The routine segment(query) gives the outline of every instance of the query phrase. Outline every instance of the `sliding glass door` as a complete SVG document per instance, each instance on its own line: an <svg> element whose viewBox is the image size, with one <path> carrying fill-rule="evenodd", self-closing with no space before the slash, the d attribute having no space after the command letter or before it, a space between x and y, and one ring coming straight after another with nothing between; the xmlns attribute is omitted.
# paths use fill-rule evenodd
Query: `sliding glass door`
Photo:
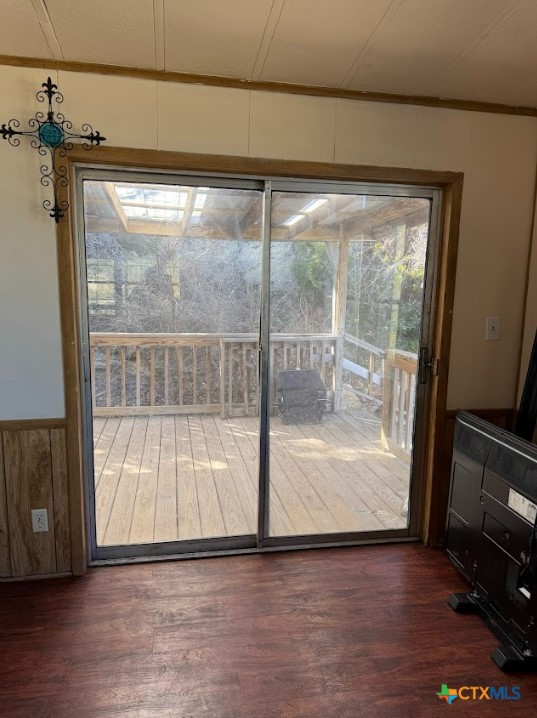
<svg viewBox="0 0 537 718"><path fill-rule="evenodd" d="M408 527L419 347L421 340L427 251L432 201L428 198L295 191L273 191L271 207L271 272L270 295L271 362L270 383L271 412L270 427L270 536L303 536L400 530Z"/></svg>
<svg viewBox="0 0 537 718"><path fill-rule="evenodd" d="M168 183L113 178L83 181L85 269L87 293L87 328L93 435L94 548L201 541L218 538L255 535L257 524L257 456L259 439L258 362L261 274L261 233L262 191L231 186Z"/></svg>
<svg viewBox="0 0 537 718"><path fill-rule="evenodd" d="M432 330L438 193L430 189L213 177L184 176L83 169L78 173L82 357L85 370L86 436L89 511L93 558L108 558L408 536L415 534L425 416L425 372L417 369Z"/></svg>

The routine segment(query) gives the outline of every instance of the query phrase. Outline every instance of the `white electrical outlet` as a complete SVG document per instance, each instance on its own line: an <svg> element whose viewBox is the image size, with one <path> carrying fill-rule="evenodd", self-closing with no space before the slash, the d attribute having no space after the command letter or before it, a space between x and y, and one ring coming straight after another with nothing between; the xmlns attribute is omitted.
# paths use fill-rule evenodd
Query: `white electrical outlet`
<svg viewBox="0 0 537 718"><path fill-rule="evenodd" d="M500 339L501 320L500 317L487 317L486 322L486 326L485 341L496 341Z"/></svg>
<svg viewBox="0 0 537 718"><path fill-rule="evenodd" d="M37 509L31 511L32 523L32 529L34 533L41 532L48 532L48 514L47 509Z"/></svg>

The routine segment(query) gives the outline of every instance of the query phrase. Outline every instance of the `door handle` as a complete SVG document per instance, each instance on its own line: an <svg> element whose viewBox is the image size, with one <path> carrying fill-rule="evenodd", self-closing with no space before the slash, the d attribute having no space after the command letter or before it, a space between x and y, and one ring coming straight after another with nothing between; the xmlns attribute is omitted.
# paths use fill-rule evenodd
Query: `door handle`
<svg viewBox="0 0 537 718"><path fill-rule="evenodd" d="M419 355L418 372L418 384L426 384L431 374L436 376L438 367L438 363L437 359L430 356L428 347L421 347Z"/></svg>

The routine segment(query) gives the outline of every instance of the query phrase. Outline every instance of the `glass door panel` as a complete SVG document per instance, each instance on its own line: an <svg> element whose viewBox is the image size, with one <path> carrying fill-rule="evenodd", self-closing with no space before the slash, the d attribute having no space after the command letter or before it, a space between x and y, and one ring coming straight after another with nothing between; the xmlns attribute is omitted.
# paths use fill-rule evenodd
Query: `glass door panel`
<svg viewBox="0 0 537 718"><path fill-rule="evenodd" d="M270 350L270 489L269 536L330 534L407 529L411 479L418 355L421 338L425 275L431 205L429 198L273 191L271 211Z"/></svg>
<svg viewBox="0 0 537 718"><path fill-rule="evenodd" d="M258 362L261 270L262 192L226 187L137 182L112 177L108 180L85 180L83 185L88 338L94 443L93 462L94 522L96 546L118 546L251 535L257 530L259 417Z"/></svg>

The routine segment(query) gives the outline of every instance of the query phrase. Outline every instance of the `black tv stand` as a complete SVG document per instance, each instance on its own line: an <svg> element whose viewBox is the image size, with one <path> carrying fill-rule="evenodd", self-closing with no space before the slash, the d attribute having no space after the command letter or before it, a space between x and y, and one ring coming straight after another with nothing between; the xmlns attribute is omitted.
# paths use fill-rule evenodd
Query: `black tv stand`
<svg viewBox="0 0 537 718"><path fill-rule="evenodd" d="M537 670L537 446L466 412L458 412L456 416L450 493L446 535L447 555L471 586L470 592L453 594L447 602L457 613L477 613L501 641L501 645L491 657L503 671Z"/></svg>
<svg viewBox="0 0 537 718"><path fill-rule="evenodd" d="M477 594L467 593L454 593L449 596L447 603L456 613L467 614L476 614L480 616L500 641L501 645L496 648L491 655L492 660L505 672L512 672L535 671L537 667L537 657L531 656L525 656L516 649L511 643L507 627L502 626L503 622L499 616L496 621L491 617L488 608Z"/></svg>

